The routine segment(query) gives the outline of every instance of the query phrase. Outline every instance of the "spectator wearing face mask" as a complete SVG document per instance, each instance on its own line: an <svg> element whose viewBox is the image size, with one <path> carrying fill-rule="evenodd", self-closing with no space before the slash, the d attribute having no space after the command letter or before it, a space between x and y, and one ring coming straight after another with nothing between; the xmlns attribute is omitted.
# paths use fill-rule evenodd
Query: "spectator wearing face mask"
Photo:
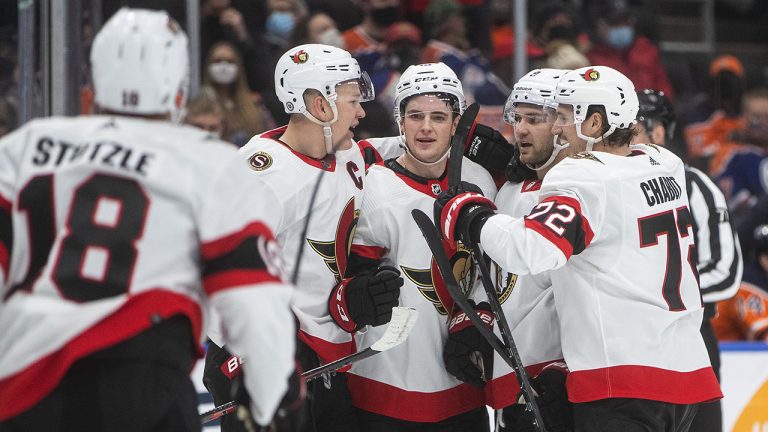
<svg viewBox="0 0 768 432"><path fill-rule="evenodd" d="M646 37L636 34L635 27L635 17L631 12L626 0L602 0L594 5L592 12L595 25L594 31L595 35L594 45L591 51L586 54L592 65L604 65L617 70L629 78L637 88L653 88L663 91L670 99L674 100L674 93L665 68L661 62L658 48Z"/></svg>
<svg viewBox="0 0 768 432"><path fill-rule="evenodd" d="M260 95L251 92L247 85L240 55L234 46L227 42L219 42L212 47L206 59L203 77L203 86L201 93L211 98L217 102L224 114L225 133L222 138L238 146L244 145L251 137L274 127L274 122L263 107Z"/></svg>
<svg viewBox="0 0 768 432"><path fill-rule="evenodd" d="M278 56L290 47L291 37L297 23L307 15L307 10L303 0L268 0L268 15L266 21L266 28L265 39L269 44L274 45Z"/></svg>
<svg viewBox="0 0 768 432"><path fill-rule="evenodd" d="M359 58L359 55L371 51L383 51L383 41L388 27L399 20L402 15L401 4L401 0L357 0L357 4L363 13L363 19L360 24L344 32L343 35L347 49L354 57ZM369 71L363 63L359 64L363 70Z"/></svg>
<svg viewBox="0 0 768 432"><path fill-rule="evenodd" d="M329 15L322 11L316 11L303 18L298 20L291 37L291 46L296 46L308 43L330 45L338 48L345 49L345 45L344 40L334 20Z"/></svg>
<svg viewBox="0 0 768 432"><path fill-rule="evenodd" d="M560 1L548 1L537 5L534 11L531 24L532 42L541 49L540 56L532 60L537 68L576 69L590 65L589 59L581 52L582 41L580 41L574 14L570 7Z"/></svg>

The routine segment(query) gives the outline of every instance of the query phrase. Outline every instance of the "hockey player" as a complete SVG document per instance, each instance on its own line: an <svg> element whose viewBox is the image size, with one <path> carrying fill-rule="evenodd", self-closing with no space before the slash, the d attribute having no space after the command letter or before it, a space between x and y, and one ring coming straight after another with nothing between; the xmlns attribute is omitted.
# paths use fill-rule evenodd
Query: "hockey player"
<svg viewBox="0 0 768 432"><path fill-rule="evenodd" d="M232 146L194 128L170 123L169 119L179 120L187 89L188 65L187 36L166 12L122 8L106 23L94 39L91 57L96 102L103 115L35 120L0 140L0 283L3 295L0 312L0 431L200 431L196 395L188 374L199 352L211 305L225 316L225 342L250 359L244 375L253 419L264 426L274 416L294 368L294 325L289 305L293 289L281 280L277 246L271 229L278 225L263 203L277 200L273 195L254 196L248 191L260 187Z"/></svg>
<svg viewBox="0 0 768 432"><path fill-rule="evenodd" d="M500 267L496 272L498 293L524 365L533 378L532 383L540 395L546 393L546 398L540 397L538 403L549 432L567 430L572 422L570 409L564 387L567 371L560 346L559 320L555 312L554 297L548 273L533 275L517 275ZM528 73L515 84L504 108L504 121L512 125L516 144L519 148L519 162L535 172L538 178L522 180L513 176L500 189L495 201L499 213L517 217L525 217L538 203L542 179L551 168L570 154L570 147L552 134L552 120L546 111L553 106L553 94L559 78L567 71L555 69L537 69ZM494 360L493 380L487 386L487 403L494 408L504 408L500 423L502 431L532 430L532 418L523 414L524 405L518 403L520 384L509 366L497 356Z"/></svg>
<svg viewBox="0 0 768 432"><path fill-rule="evenodd" d="M697 257L696 266L699 272L700 287L704 304L704 318L702 322L701 331L715 373L719 379L720 357L718 341L711 324L716 312L717 302L732 298L738 291L742 276L743 264L738 239L732 226L724 195L707 175L695 168L685 165L685 185L690 204L690 209L693 220L692 228L697 248ZM645 89L638 92L639 106L636 128L638 135L633 139L633 143L648 143L666 146L673 136L676 123L676 118L672 104L663 92L650 89ZM722 430L722 415L720 401L701 405L691 426L692 430L704 432L718 432Z"/></svg>
<svg viewBox="0 0 768 432"><path fill-rule="evenodd" d="M360 429L367 432L428 431L487 431L489 423L482 390L460 382L446 371L442 361L443 345L450 332L462 340L479 337L473 328L454 316L449 325L453 304L426 243L420 240L421 234L410 213L415 208L430 212L436 196L448 187L446 168L451 139L466 105L461 84L453 71L443 63L411 65L397 82L394 112L406 153L370 168L358 226L353 242L350 269L352 275L364 275L382 266L398 267L406 282L400 292L400 305L416 308L419 312L419 322L403 346L389 352L355 363L348 374L353 403L359 410ZM467 249L461 246L449 248L457 278L470 293L476 282L476 271ZM465 159L462 168L462 177L478 185L489 196L495 195L495 186L489 174L478 165ZM367 346L382 336L382 329L373 327L356 334L358 346ZM491 316L486 303L477 305L487 318ZM490 364L491 349L485 352L485 362ZM330 300L333 312L338 297L332 296Z"/></svg>
<svg viewBox="0 0 768 432"><path fill-rule="evenodd" d="M358 219L363 193L367 154L374 154L352 140L353 130L365 113L360 103L373 100L373 89L368 78L348 52L331 46L311 44L294 47L279 58L275 72L276 93L290 117L288 125L256 136L239 151L250 167L252 175L268 186L265 190L251 190L252 194L278 197L266 202L278 221L274 232L282 246L287 270L298 267L297 292L293 299L293 309L299 323L299 357L305 370L353 353L355 349L351 332L368 325L376 326L389 322L392 307L398 304L399 288L403 282L398 273L387 268L375 269L367 275L349 280L340 304L350 327L337 325L329 312L328 300L335 286L344 278L347 268L349 249ZM310 383L308 400L310 418L306 427L315 431L358 431L346 383L346 374L342 373ZM227 364L228 352L211 343L206 364L206 384L217 403L227 402L230 370L221 367ZM303 242L307 247L299 258L299 248Z"/></svg>
<svg viewBox="0 0 768 432"><path fill-rule="evenodd" d="M564 358L570 370L567 389L574 408L575 429L581 431L688 430L698 403L722 398L699 331L703 312L696 279L697 271L690 259L695 253L682 161L667 150L651 145L629 145L639 104L632 83L625 76L608 67L594 66L567 72L558 83L554 98L558 104L552 132L580 153L561 161L547 173L541 187L539 204L524 219L495 214L491 201L474 192L450 191L436 200L435 219L446 239L481 243L488 256L510 271L521 274L535 274L550 270Z"/></svg>

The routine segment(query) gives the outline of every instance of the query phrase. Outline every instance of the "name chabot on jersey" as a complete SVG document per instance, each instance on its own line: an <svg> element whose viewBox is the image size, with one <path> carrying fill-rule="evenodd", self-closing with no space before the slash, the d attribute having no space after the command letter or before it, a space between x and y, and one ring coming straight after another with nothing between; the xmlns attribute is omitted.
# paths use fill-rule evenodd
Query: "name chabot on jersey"
<svg viewBox="0 0 768 432"><path fill-rule="evenodd" d="M43 166L48 165L56 167L66 164L81 162L87 162L124 170L143 175L147 175L150 164L155 155L148 152L139 152L114 141L102 141L94 143L75 144L59 140L55 140L49 137L43 137L38 140L32 162L35 166Z"/></svg>

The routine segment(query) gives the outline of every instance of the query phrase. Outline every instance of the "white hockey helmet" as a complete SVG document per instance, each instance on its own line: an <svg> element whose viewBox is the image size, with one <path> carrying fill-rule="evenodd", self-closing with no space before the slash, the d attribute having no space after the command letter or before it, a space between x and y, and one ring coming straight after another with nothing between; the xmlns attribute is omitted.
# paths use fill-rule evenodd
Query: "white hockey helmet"
<svg viewBox="0 0 768 432"><path fill-rule="evenodd" d="M546 68L532 70L521 78L514 86L505 104L503 116L504 121L514 126L517 104L530 104L542 107L542 115L546 115L545 111L555 110L556 105L554 101L554 93L559 81L568 70ZM559 153L571 144L552 138L552 149L547 160L537 166L527 165L531 169L538 171L549 168L555 161ZM517 140L517 127L513 131Z"/></svg>
<svg viewBox="0 0 768 432"><path fill-rule="evenodd" d="M341 83L353 80L358 80L361 93L361 103L373 100L375 96L374 90L367 73L361 71L357 61L347 51L333 46L318 44L305 44L290 49L279 58L275 71L275 85L277 97L282 103L286 113L291 114L295 113L302 114L306 112L306 108L303 96L306 89L313 89L318 91L328 100L335 111L336 87Z"/></svg>
<svg viewBox="0 0 768 432"><path fill-rule="evenodd" d="M399 125L401 118L401 112L407 99L413 96L421 94L443 94L453 99L459 114L463 113L467 106L463 91L462 85L454 71L442 62L436 63L419 64L410 66L403 72L396 86L394 113L395 120Z"/></svg>
<svg viewBox="0 0 768 432"><path fill-rule="evenodd" d="M532 70L521 78L513 87L512 91L506 101L503 115L504 121L510 124L514 123L513 115L515 106L520 103L524 103L541 106L550 106L554 104L554 93L559 79L569 70L544 68Z"/></svg>
<svg viewBox="0 0 768 432"><path fill-rule="evenodd" d="M587 149L591 150L592 145L599 139L607 137L617 128L629 128L634 124L639 107L639 101L632 81L621 73L607 66L590 66L567 72L559 81L554 96L554 102L560 105L570 105L573 109L573 117L578 136L587 141ZM581 131L581 124L586 118L588 107L593 106L604 106L606 112L609 129L598 139L584 136Z"/></svg>
<svg viewBox="0 0 768 432"><path fill-rule="evenodd" d="M90 54L96 103L102 108L117 112L142 115L149 115L169 113L174 121L180 121L188 92L189 61L187 37L177 22L165 12L140 9L121 8L104 25L95 37Z"/></svg>

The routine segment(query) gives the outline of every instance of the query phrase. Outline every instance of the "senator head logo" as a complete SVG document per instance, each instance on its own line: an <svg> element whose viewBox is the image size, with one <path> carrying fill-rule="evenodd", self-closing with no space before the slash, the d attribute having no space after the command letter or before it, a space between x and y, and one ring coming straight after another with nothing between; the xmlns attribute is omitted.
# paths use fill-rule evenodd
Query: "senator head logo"
<svg viewBox="0 0 768 432"><path fill-rule="evenodd" d="M585 72L580 76L586 81L597 81L600 77L600 72L592 68L585 70Z"/></svg>
<svg viewBox="0 0 768 432"><path fill-rule="evenodd" d="M250 168L256 171L264 171L272 165L273 161L272 157L268 153L260 151L252 155L249 161Z"/></svg>
<svg viewBox="0 0 768 432"><path fill-rule="evenodd" d="M308 61L309 56L307 52L303 50L301 50L291 55L291 57L292 61L297 64L302 64Z"/></svg>

